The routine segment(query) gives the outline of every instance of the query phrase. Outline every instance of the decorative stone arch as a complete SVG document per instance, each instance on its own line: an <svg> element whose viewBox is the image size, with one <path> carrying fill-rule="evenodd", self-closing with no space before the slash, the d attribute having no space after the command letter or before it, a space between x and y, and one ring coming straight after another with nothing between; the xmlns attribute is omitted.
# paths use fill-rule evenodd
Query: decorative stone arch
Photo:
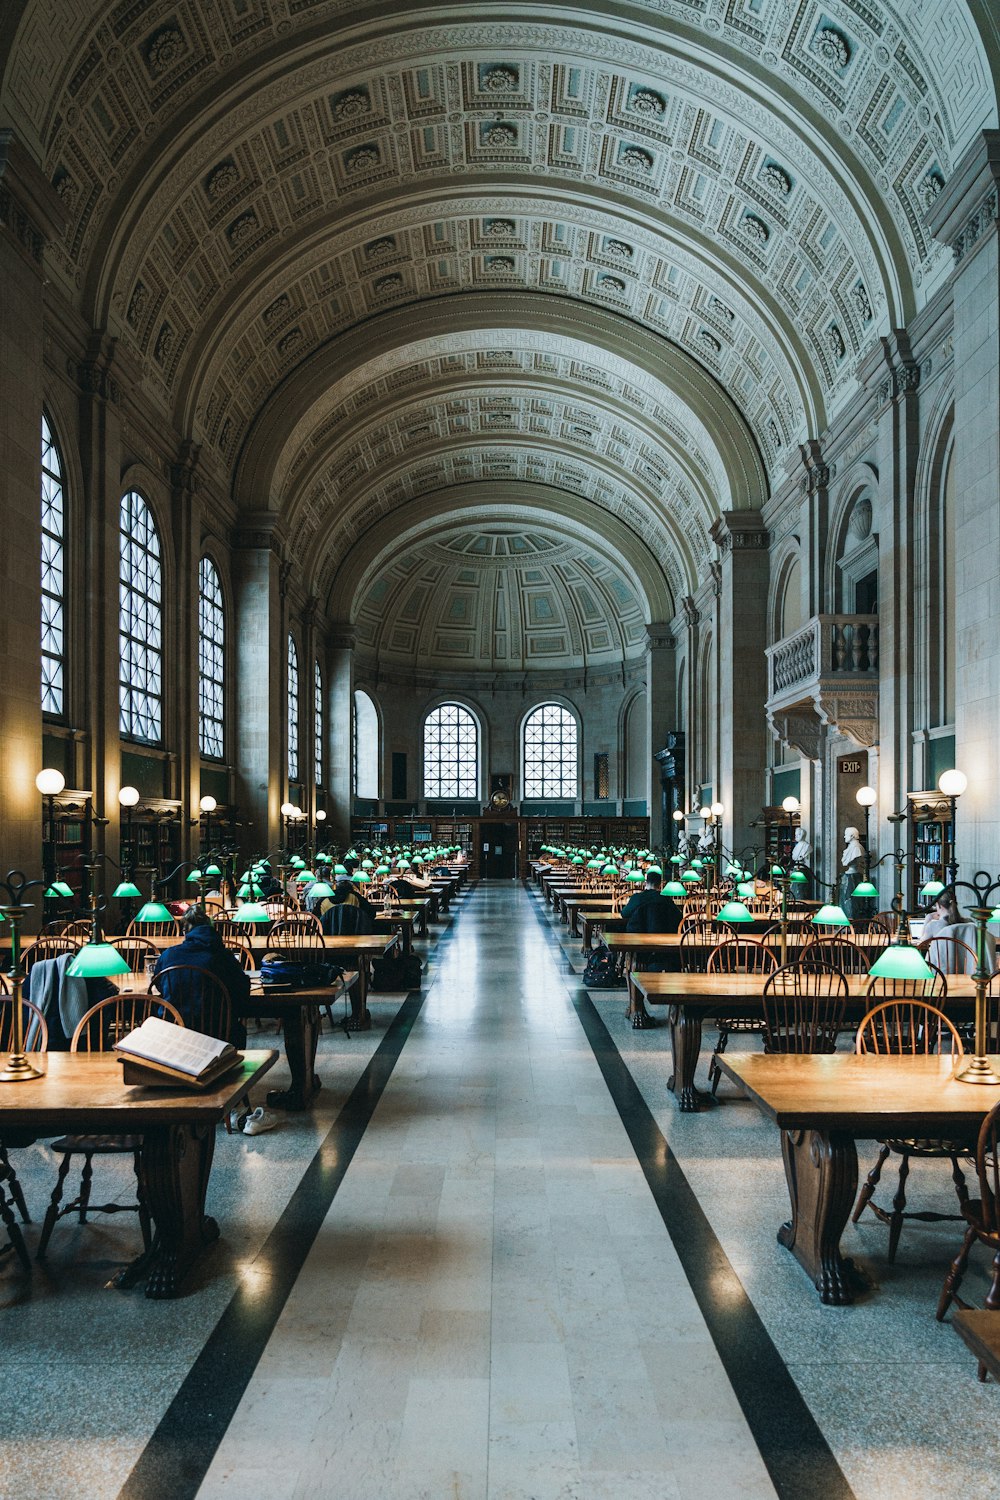
<svg viewBox="0 0 1000 1500"><path fill-rule="evenodd" d="M618 735L618 780L619 796L623 799L631 799L640 796L649 798L652 747L648 746L645 708L648 691L644 685L637 685L623 700L619 712ZM636 791L631 785L631 773L633 769L634 743L637 735L641 745L645 768L641 781L641 791ZM643 713L641 725L635 721L641 709Z"/></svg>
<svg viewBox="0 0 1000 1500"><path fill-rule="evenodd" d="M767 615L769 642L775 643L787 634L788 618L787 604L789 587L794 585L797 578L801 586L802 551L798 536L788 536L780 543L771 559L770 586ZM803 614L800 606L798 613Z"/></svg>
<svg viewBox="0 0 1000 1500"><path fill-rule="evenodd" d="M420 706L417 732L418 766L418 801L437 800L425 797L424 762L424 729L428 717L436 709L452 703L467 711L473 718L477 726L477 783L476 800L483 801L487 773L490 762L490 745L489 740L490 716L479 699L463 687L458 687L453 690L433 694Z"/></svg>
<svg viewBox="0 0 1000 1500"><path fill-rule="evenodd" d="M954 560L954 506L948 493L949 479L953 482L954 426L954 393L950 380L942 388L928 417L914 481L914 577L916 581L913 613L915 682L915 728L930 729L952 721L956 666Z"/></svg>
<svg viewBox="0 0 1000 1500"><path fill-rule="evenodd" d="M376 688L356 674L352 696L351 754L352 760L351 795L366 800L378 800L382 795L384 780L385 739L383 710ZM376 746L375 750L376 790L372 796L359 790L353 774L359 763L357 739L357 698L360 693L371 706L375 721Z"/></svg>
<svg viewBox="0 0 1000 1500"><path fill-rule="evenodd" d="M719 707L716 688L717 670L717 649L714 629L710 625L703 630L697 647L698 675L696 706L697 710L697 722L696 765L700 773L695 779L695 785L707 781L717 782L718 764L718 729Z"/></svg>
<svg viewBox="0 0 1000 1500"><path fill-rule="evenodd" d="M857 461L846 473L837 486L831 510L824 583L824 594L831 613L855 614L854 588L878 567L879 475L874 465L866 461Z"/></svg>

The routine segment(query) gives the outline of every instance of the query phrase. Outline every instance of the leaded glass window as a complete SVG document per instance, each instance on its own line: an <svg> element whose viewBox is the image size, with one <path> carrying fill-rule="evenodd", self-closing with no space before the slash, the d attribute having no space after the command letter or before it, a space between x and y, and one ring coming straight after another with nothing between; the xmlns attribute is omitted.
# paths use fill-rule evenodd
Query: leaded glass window
<svg viewBox="0 0 1000 1500"><path fill-rule="evenodd" d="M324 722L323 683L321 670L318 660L314 664L314 774L315 784L321 787L324 783Z"/></svg>
<svg viewBox="0 0 1000 1500"><path fill-rule="evenodd" d="M424 723L423 750L423 771L424 797L430 799L475 799L478 795L479 731L477 721L468 710L457 704L443 704L427 716Z"/></svg>
<svg viewBox="0 0 1000 1500"><path fill-rule="evenodd" d="M209 558L202 557L199 571L199 744L202 755L223 760L225 751L224 728L225 621L222 590L218 574Z"/></svg>
<svg viewBox="0 0 1000 1500"><path fill-rule="evenodd" d="M575 799L578 794L578 730L575 718L569 711L555 704L544 704L531 712L524 724L524 794L525 798L556 799Z"/></svg>
<svg viewBox="0 0 1000 1500"><path fill-rule="evenodd" d="M299 778L299 676L298 655L293 637L289 633L287 645L287 725L288 747L288 780L296 783Z"/></svg>
<svg viewBox="0 0 1000 1500"><path fill-rule="evenodd" d="M120 731L124 737L158 744L162 737L162 577L160 540L151 511L143 497L134 489L123 495L120 510L120 588L119 592L120 700Z"/></svg>
<svg viewBox="0 0 1000 1500"><path fill-rule="evenodd" d="M65 711L64 674L65 670L64 571L65 505L62 461L47 419L43 413L41 427L41 699L43 713L63 715Z"/></svg>

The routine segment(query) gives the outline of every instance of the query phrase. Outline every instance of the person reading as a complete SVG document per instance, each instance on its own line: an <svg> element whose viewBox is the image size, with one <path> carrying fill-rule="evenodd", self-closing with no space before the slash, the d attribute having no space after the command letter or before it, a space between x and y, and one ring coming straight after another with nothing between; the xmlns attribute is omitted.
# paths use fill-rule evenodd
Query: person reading
<svg viewBox="0 0 1000 1500"><path fill-rule="evenodd" d="M621 913L626 933L673 933L679 929L683 913L672 900L661 893L662 877L653 870L646 874L644 888L632 896L622 909Z"/></svg>

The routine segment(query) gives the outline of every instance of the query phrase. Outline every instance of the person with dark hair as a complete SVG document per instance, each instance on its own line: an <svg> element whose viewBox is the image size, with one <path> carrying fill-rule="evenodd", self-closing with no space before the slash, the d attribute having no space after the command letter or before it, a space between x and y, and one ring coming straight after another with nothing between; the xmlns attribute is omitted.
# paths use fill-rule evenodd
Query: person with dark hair
<svg viewBox="0 0 1000 1500"><path fill-rule="evenodd" d="M352 878L358 867L358 860L352 857L346 857L343 862L344 873L337 876L333 896L329 900L321 917L324 932L330 934L371 934L375 929L376 908L365 896L362 889Z"/></svg>
<svg viewBox="0 0 1000 1500"><path fill-rule="evenodd" d="M622 909L621 913L626 933L673 933L679 929L683 915L671 898L661 895L662 876L654 870L646 873L644 889L633 895Z"/></svg>
<svg viewBox="0 0 1000 1500"><path fill-rule="evenodd" d="M940 893L934 903L931 916L923 922L921 940L931 940L925 954L929 962L946 973L974 973L977 967L978 930L975 923L961 914L954 887L948 886ZM984 933L987 966L992 974L996 961L996 940L991 932Z"/></svg>

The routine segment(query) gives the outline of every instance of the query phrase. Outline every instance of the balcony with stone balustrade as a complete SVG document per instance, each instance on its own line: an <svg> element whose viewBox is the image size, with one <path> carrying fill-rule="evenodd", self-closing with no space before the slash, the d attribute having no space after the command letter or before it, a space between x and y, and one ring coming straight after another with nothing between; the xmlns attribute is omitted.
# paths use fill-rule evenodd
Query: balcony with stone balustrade
<svg viewBox="0 0 1000 1500"><path fill-rule="evenodd" d="M818 758L824 735L829 729L851 737L861 747L870 747L878 738L879 624L877 615L819 614L808 621L802 628L767 648L768 672L767 719L777 737L810 758Z"/></svg>

